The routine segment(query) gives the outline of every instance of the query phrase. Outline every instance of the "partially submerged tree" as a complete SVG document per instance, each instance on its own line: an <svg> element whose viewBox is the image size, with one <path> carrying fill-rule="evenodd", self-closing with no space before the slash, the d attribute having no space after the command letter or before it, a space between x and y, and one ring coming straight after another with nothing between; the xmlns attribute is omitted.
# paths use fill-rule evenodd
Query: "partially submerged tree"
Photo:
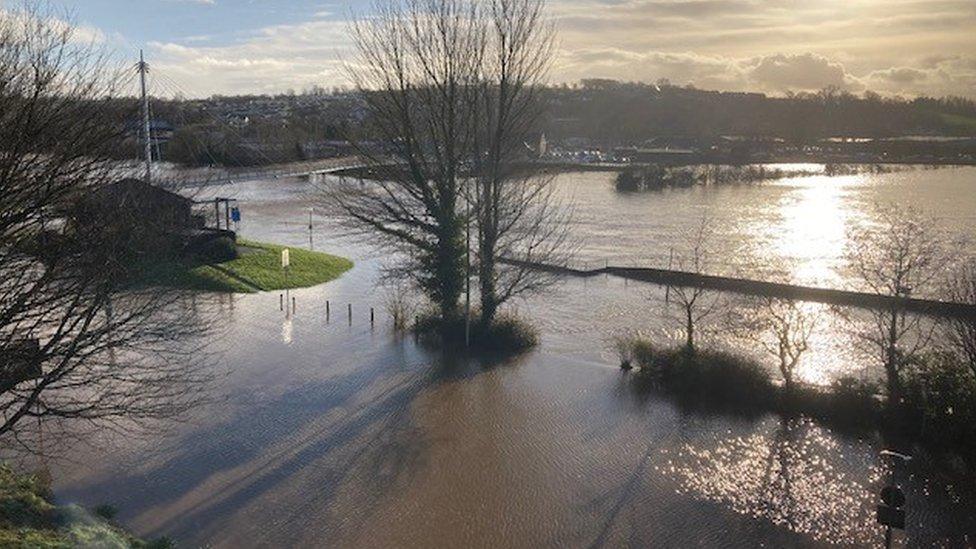
<svg viewBox="0 0 976 549"><path fill-rule="evenodd" d="M718 296L699 285L690 286L673 286L668 289L670 301L681 311L676 320L683 326L686 352L692 353L695 351L697 331L701 324L720 310L721 301ZM709 246L712 239L712 230L708 217L703 217L695 231L687 241L686 249L675 255L675 265L678 270L695 274L706 274L709 262L710 253Z"/></svg>
<svg viewBox="0 0 976 549"><path fill-rule="evenodd" d="M803 355L809 348L810 339L817 325L818 315L805 307L804 303L793 300L767 297L758 298L757 307L741 322L737 323L741 338L756 343L765 351L777 359L777 364L787 392L793 390L797 368Z"/></svg>
<svg viewBox="0 0 976 549"><path fill-rule="evenodd" d="M357 148L373 174L368 182L345 180L326 189L325 204L334 209L352 230L372 237L401 260L393 272L413 280L447 322L459 318L458 302L465 285L466 230L476 229L476 268L479 276L482 320L490 324L499 306L513 297L546 286L553 278L520 265L499 262L500 258L556 262L566 240L562 222L566 212L554 198L550 179L518 171L517 162L526 158L526 141L533 135L541 110L537 92L548 67L553 33L543 18L541 0L391 0L377 4L374 15L351 24L357 55L346 67L368 110L365 132L372 140L359 142Z"/></svg>
<svg viewBox="0 0 976 549"><path fill-rule="evenodd" d="M0 266L0 438L15 440L29 449L34 423L50 420L59 425L107 421L126 426L180 413L199 398L196 386L184 383L199 378L188 353L200 326L191 321L177 294L157 289L129 287L127 235L98 223L78 228L66 220L80 196L88 196L120 177L119 165L110 159L125 134L125 120L110 115L105 103L117 93L120 79L93 47L77 39L70 24L27 5L20 11L0 10Z"/></svg>
<svg viewBox="0 0 976 549"><path fill-rule="evenodd" d="M475 130L472 108L478 94L486 31L474 4L457 0L411 0L376 4L375 13L352 24L351 31L357 54L346 70L363 98L368 111L369 131L382 145L359 143L359 154L375 172L376 179L366 182L343 181L327 189L326 205L336 209L350 229L374 237L376 241L407 260L398 272L411 278L437 308L443 320L457 319L459 299L464 288L465 222L462 204L465 170L469 165Z"/></svg>
<svg viewBox="0 0 976 549"><path fill-rule="evenodd" d="M945 321L945 337L953 349L968 365L975 377L976 375L976 318L952 318ZM947 285L946 297L949 301L976 306L976 259L971 259L962 265L951 275Z"/></svg>
<svg viewBox="0 0 976 549"><path fill-rule="evenodd" d="M855 227L848 236L848 261L854 274L868 291L897 298L902 298L933 291L934 282L947 266L948 260L942 241L932 221L913 208L899 208L888 206L876 208L876 223ZM889 402L897 402L901 396L903 370L928 343L932 328L922 317L910 314L896 302L891 307L869 310L871 321L868 327L858 332L857 336L878 359L885 372Z"/></svg>
<svg viewBox="0 0 976 549"><path fill-rule="evenodd" d="M542 0L486 0L483 15L488 21L486 47L476 114L478 127L476 147L473 155L476 190L474 196L477 225L477 250L481 321L484 326L492 322L499 307L513 297L547 287L553 280L549 273L527 267L525 262L560 264L568 259L569 248L566 231L567 211L555 197L551 177L520 169L519 162L524 161L528 150L527 143L537 137L543 106L540 96L553 54L553 28L544 17ZM513 258L517 263L499 261Z"/></svg>

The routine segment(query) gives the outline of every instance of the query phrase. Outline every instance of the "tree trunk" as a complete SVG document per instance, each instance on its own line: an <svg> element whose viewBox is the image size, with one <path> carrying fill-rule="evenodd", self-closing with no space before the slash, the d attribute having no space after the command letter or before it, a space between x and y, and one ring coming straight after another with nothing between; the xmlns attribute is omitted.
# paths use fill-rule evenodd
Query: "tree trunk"
<svg viewBox="0 0 976 549"><path fill-rule="evenodd" d="M694 324L692 312L691 308L686 308L686 349L689 353L694 351Z"/></svg>
<svg viewBox="0 0 976 549"><path fill-rule="evenodd" d="M484 244L482 247L479 269L480 305L481 305L480 316L480 321L482 325L486 327L491 325L494 320L498 308L495 283L495 259L493 256L493 250L486 253Z"/></svg>
<svg viewBox="0 0 976 549"><path fill-rule="evenodd" d="M901 389L899 375L899 360L897 348L898 334L898 310L892 310L890 319L888 339L885 355L885 369L888 393L888 398L889 404L894 404L900 401L901 395Z"/></svg>

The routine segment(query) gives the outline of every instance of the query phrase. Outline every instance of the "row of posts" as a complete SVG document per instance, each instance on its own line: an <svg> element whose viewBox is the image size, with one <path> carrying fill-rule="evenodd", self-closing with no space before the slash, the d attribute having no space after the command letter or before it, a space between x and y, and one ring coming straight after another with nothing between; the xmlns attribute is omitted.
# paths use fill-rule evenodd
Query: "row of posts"
<svg viewBox="0 0 976 549"><path fill-rule="evenodd" d="M287 300L284 292L279 295L279 306L281 311L285 311L286 302ZM370 307L369 310L370 326L375 325L375 311L374 307ZM326 300L326 320L328 321L331 316L331 304L330 300ZM296 298L291 295L290 304L290 314L294 313L296 309ZM352 305L350 302L347 306L347 315L349 324L352 325Z"/></svg>

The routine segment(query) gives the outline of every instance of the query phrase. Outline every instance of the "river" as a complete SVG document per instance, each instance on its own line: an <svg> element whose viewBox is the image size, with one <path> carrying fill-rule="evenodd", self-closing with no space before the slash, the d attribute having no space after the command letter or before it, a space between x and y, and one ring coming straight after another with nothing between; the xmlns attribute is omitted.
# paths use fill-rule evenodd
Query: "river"
<svg viewBox="0 0 976 549"><path fill-rule="evenodd" d="M173 429L141 438L111 438L78 452L55 476L60 500L117 506L121 522L143 536L167 535L188 546L513 547L572 546L878 546L884 533L873 521L878 492L892 475L904 483L908 500L907 539L912 545L968 545L976 540L976 486L969 472L919 459L902 466L881 460L879 436L845 436L808 420L714 415L682 409L666 399L637 392L609 349L608 339L618 332L641 329L659 339L673 336L662 289L611 278L567 280L551 292L516 304L517 312L540 327L541 347L515 360L498 363L442 355L392 333L377 280L385 258L359 239L341 236L330 220L314 213L314 247L354 259L356 266L335 282L294 292L295 314L280 311L278 292L223 297L215 304L224 325L213 345L214 398ZM557 176L558 195L575 206L573 229L581 262L666 265L672 248L706 215L718 229L713 272L836 287L854 285L842 264L848 227L871 217L874 203L891 200L933 212L953 239L971 240L976 222L976 168L951 168L839 177L813 176L750 185L629 194L615 193L608 173L574 173ZM313 183L299 178L262 181L208 189L206 193L239 198L243 217L239 232L246 238L307 247L309 195L328 178ZM848 327L831 320L822 325L800 375L805 382L825 383L843 374L869 372L867 359L852 347ZM377 309L377 326L369 325L369 307ZM718 345L728 344L716 333L708 335Z"/></svg>

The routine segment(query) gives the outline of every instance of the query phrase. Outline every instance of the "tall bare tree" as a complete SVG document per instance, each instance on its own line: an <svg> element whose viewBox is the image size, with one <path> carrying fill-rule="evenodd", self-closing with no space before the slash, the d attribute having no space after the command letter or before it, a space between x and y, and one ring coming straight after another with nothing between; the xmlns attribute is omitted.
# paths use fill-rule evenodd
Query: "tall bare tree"
<svg viewBox="0 0 976 549"><path fill-rule="evenodd" d="M565 231L566 211L554 195L552 178L519 169L518 162L526 160L527 143L538 137L539 120L544 108L540 96L553 54L554 34L552 25L544 18L544 0L486 0L485 16L489 21L479 106L476 111L479 127L477 149L474 156L476 185L475 208L478 227L477 252L482 324L490 324L500 306L515 296L543 288L552 281L545 272L528 268L524 262L560 263L566 260L569 249ZM517 259L519 263L500 263L499 259Z"/></svg>
<svg viewBox="0 0 976 549"><path fill-rule="evenodd" d="M78 228L68 220L78 200L97 192L120 177L118 164L110 159L125 136L125 120L107 107L123 80L94 45L80 41L70 24L27 2L22 9L0 9L0 289L0 437L30 445L24 419L67 426L72 419L126 425L178 414L200 396L195 387L182 383L198 377L188 347L198 327L188 320L179 295L155 289L130 288L127 273L129 236L101 223Z"/></svg>
<svg viewBox="0 0 976 549"><path fill-rule="evenodd" d="M949 263L942 240L932 221L914 208L901 208L890 206L878 206L874 223L857 226L849 232L847 256L850 267L865 289L878 294L901 298L933 291L935 281ZM921 316L908 314L903 308L894 303L890 308L870 310L870 326L858 332L857 336L878 358L885 372L889 401L896 402L901 398L902 371L929 342L932 328Z"/></svg>
<svg viewBox="0 0 976 549"><path fill-rule="evenodd" d="M466 230L477 229L476 252L483 320L490 322L501 304L515 296L541 288L554 279L520 264L499 263L500 258L555 261L565 247L565 210L554 196L551 179L517 171L541 114L540 90L552 52L552 27L544 20L542 0L391 0L378 4L373 15L351 24L357 55L346 67L366 104L369 118L364 132L375 140L359 144L360 153L374 173L369 182L346 181L327 189L326 203L338 211L351 229L372 236L404 259L392 272L412 278L438 308L443 320L458 317L458 301L467 281L465 276Z"/></svg>
<svg viewBox="0 0 976 549"><path fill-rule="evenodd" d="M945 326L945 333L947 341L968 365L974 375L976 375L976 320L969 318L954 318L946 321ZM947 300L954 302L963 303L976 306L976 259L969 259L952 274L947 285Z"/></svg>
<svg viewBox="0 0 976 549"><path fill-rule="evenodd" d="M459 298L464 287L465 219L461 205L466 172L469 168L475 128L472 106L476 103L487 30L475 4L461 0L393 0L377 4L372 16L352 22L351 32L358 54L347 66L348 77L354 82L368 109L368 132L383 144L359 143L360 155L375 172L376 178L367 182L346 181L327 189L326 205L337 209L352 230L376 237L377 241L408 259L399 272L413 278L446 321L457 317Z"/></svg>

